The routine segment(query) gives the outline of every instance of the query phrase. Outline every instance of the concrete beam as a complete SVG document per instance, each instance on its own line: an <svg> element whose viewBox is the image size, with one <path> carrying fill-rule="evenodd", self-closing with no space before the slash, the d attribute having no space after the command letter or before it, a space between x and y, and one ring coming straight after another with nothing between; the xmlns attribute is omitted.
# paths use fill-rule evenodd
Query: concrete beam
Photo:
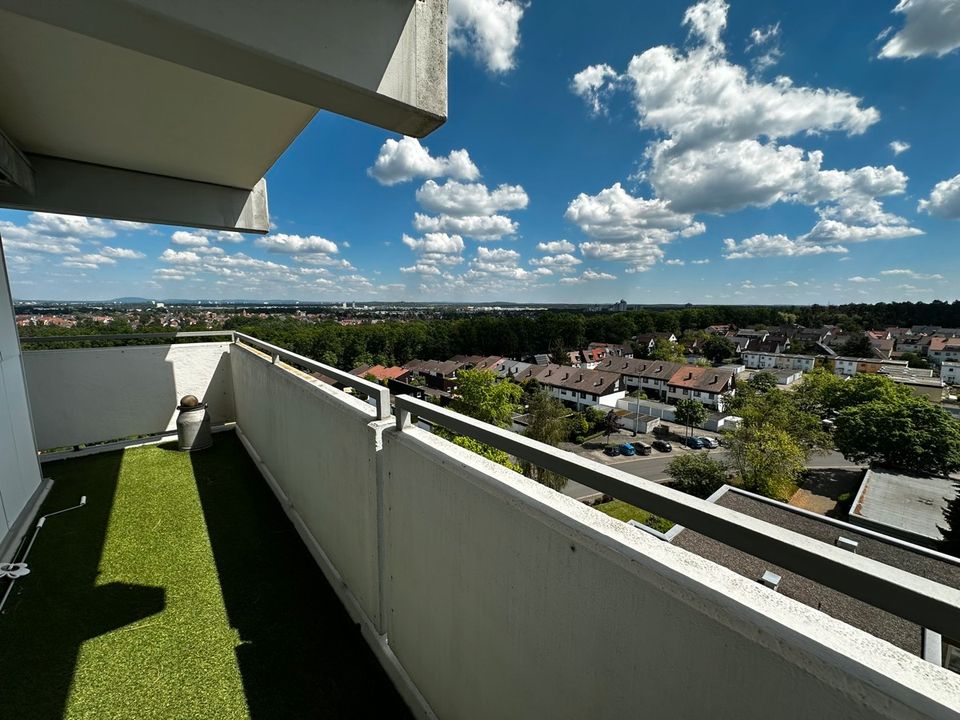
<svg viewBox="0 0 960 720"><path fill-rule="evenodd" d="M0 207L142 222L264 234L270 231L266 183L262 178L252 190L247 190L125 170L37 155L27 154L26 159L33 168L35 179L35 190L32 194L19 187L0 185Z"/></svg>
<svg viewBox="0 0 960 720"><path fill-rule="evenodd" d="M423 137L445 122L447 111L447 0L313 0L274 0L268 4L258 0L85 0L82 4L52 0L0 0L1 9L122 47L411 136Z"/></svg>

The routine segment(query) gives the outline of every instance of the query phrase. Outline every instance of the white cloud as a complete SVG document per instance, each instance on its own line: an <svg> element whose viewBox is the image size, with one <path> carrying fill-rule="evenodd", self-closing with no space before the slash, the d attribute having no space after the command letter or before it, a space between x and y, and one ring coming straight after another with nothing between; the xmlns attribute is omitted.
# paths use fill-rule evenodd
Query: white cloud
<svg viewBox="0 0 960 720"><path fill-rule="evenodd" d="M856 276L848 278L848 282L856 284L872 283L880 281L876 278L870 277Z"/></svg>
<svg viewBox="0 0 960 720"><path fill-rule="evenodd" d="M918 205L918 210L943 219L960 219L960 173L952 178L940 182L935 185L929 197L920 201Z"/></svg>
<svg viewBox="0 0 960 720"><path fill-rule="evenodd" d="M468 277L475 275L483 276L488 275L496 275L518 280L528 277L531 272L519 267L520 255L516 250L501 248L490 248L482 246L477 248L476 257L471 262L471 271Z"/></svg>
<svg viewBox="0 0 960 720"><path fill-rule="evenodd" d="M566 219L577 224L584 232L593 238L602 239L632 240L643 239L653 242L665 242L681 234L687 236L701 233L706 227L693 221L692 215L672 211L670 201L633 197L623 189L620 183L616 183L592 196L582 193L570 203L565 213Z"/></svg>
<svg viewBox="0 0 960 720"><path fill-rule="evenodd" d="M605 112L605 105L606 99L615 87L618 74L609 64L600 64L590 66L575 74L571 81L571 90L586 101L595 115Z"/></svg>
<svg viewBox="0 0 960 720"><path fill-rule="evenodd" d="M910 143L902 141L895 140L889 143L890 148L895 155L899 155L904 152L910 149L911 147Z"/></svg>
<svg viewBox="0 0 960 720"><path fill-rule="evenodd" d="M600 280L608 281L617 279L617 276L604 272L600 272L588 269L579 276L573 277L562 278L558 281L560 284L571 285Z"/></svg>
<svg viewBox="0 0 960 720"><path fill-rule="evenodd" d="M272 253L306 253L335 254L339 252L336 243L318 236L305 236L284 234L280 233L260 237L255 241L255 245L266 249Z"/></svg>
<svg viewBox="0 0 960 720"><path fill-rule="evenodd" d="M85 269L96 269L103 265L115 265L117 261L113 258L99 253L92 253L66 257L61 264L63 267Z"/></svg>
<svg viewBox="0 0 960 720"><path fill-rule="evenodd" d="M704 232L705 225L695 222L692 215L674 212L669 201L634 197L625 191L618 182L609 187L592 196L582 193L570 203L565 213L566 219L577 224L584 233L597 242L582 243L579 248L587 257L626 262L638 270L647 269L664 255L660 246L678 237L688 237Z"/></svg>
<svg viewBox="0 0 960 720"><path fill-rule="evenodd" d="M104 246L99 249L99 254L108 258L131 259L138 259L146 257L143 253L132 249Z"/></svg>
<svg viewBox="0 0 960 720"><path fill-rule="evenodd" d="M798 283L791 280L789 280L784 283L784 286L794 288L799 287Z"/></svg>
<svg viewBox="0 0 960 720"><path fill-rule="evenodd" d="M763 234L758 234L738 242L732 239L724 239L724 257L728 259L742 259L783 256L790 257L816 255L827 253L843 253L847 252L846 248L839 246L825 246L807 243L800 239L792 239L782 234L771 235Z"/></svg>
<svg viewBox="0 0 960 720"><path fill-rule="evenodd" d="M506 236L513 235L517 232L518 226L517 222L506 216L500 215L470 215L459 217L448 215L431 216L420 213L415 213L413 225L418 232L441 232L457 234L473 238L480 241L499 240Z"/></svg>
<svg viewBox="0 0 960 720"><path fill-rule="evenodd" d="M441 185L429 179L416 193L416 199L424 208L432 212L459 217L483 215L492 215L499 212L526 208L529 200L522 186L502 184L492 190L480 183L461 183L451 179Z"/></svg>
<svg viewBox="0 0 960 720"><path fill-rule="evenodd" d="M699 259L691 261L691 264L696 265L702 265L709 264L711 260L707 259Z"/></svg>
<svg viewBox="0 0 960 720"><path fill-rule="evenodd" d="M520 23L527 5L517 0L450 0L448 10L448 41L450 50L474 57L492 73L503 73L514 69L516 61L515 54L520 42Z"/></svg>
<svg viewBox="0 0 960 720"><path fill-rule="evenodd" d="M209 241L207 236L198 232L176 231L171 235L171 243L178 246L195 247L208 246Z"/></svg>
<svg viewBox="0 0 960 720"><path fill-rule="evenodd" d="M928 274L920 273L910 269L895 268L882 271L879 274L886 276L902 276L917 280L943 280L944 276L938 273Z"/></svg>
<svg viewBox="0 0 960 720"><path fill-rule="evenodd" d="M107 238L114 237L116 233L110 221L89 218L78 216L38 212L29 214L28 221L28 227L38 234L56 237L73 238Z"/></svg>
<svg viewBox="0 0 960 720"><path fill-rule="evenodd" d="M728 60L721 38L726 24L727 2L708 0L689 8L684 17L693 42L687 50L656 46L633 57L623 75L593 71L586 95L587 102L619 87L632 94L640 128L658 133L645 147L645 164L636 177L651 184L654 196L645 203L656 204L687 220L686 235L704 231L705 227L693 219L698 213L725 213L749 207L766 207L781 202L813 206L821 219L808 234L792 240L784 235L758 235L745 241L745 250L728 246L727 256L751 256L755 253L797 255L827 252L826 244L909 237L922 234L901 217L885 211L877 198L905 192L907 177L895 167L863 167L850 170L825 169L823 151L804 149L783 141L794 136L814 137L829 131L860 135L881 118L876 108L864 107L860 98L839 90L796 85L784 75L767 82ZM676 237L676 228L654 228L635 238L616 230L619 239L659 246ZM747 49L774 49L781 32L777 24L752 31ZM632 251L643 259L634 269L656 261L659 255L634 244ZM602 235L578 222L591 239L611 241L611 234ZM615 226L613 214L596 226L603 231ZM609 247L593 249L611 255Z"/></svg>
<svg viewBox="0 0 960 720"><path fill-rule="evenodd" d="M373 166L368 169L368 174L384 185L392 185L419 178L451 177L460 180L476 180L480 175L479 170L469 157L469 153L465 149L453 150L446 156L432 157L429 150L421 145L418 139L404 136L399 141L391 138L386 140L381 148Z"/></svg>
<svg viewBox="0 0 960 720"><path fill-rule="evenodd" d="M665 265L676 266L684 266L686 262L681 259L672 258L674 259L669 259L665 261Z"/></svg>
<svg viewBox="0 0 960 720"><path fill-rule="evenodd" d="M708 47L721 45L720 37L727 23L727 12L729 7L725 0L705 0L688 8L684 14L683 25L689 25L690 34L702 39Z"/></svg>
<svg viewBox="0 0 960 720"><path fill-rule="evenodd" d="M749 40L746 47L746 51L756 51L760 53L751 61L754 72L760 73L778 63L782 56L778 43L780 32L780 26L779 22L763 28L753 28L749 35Z"/></svg>
<svg viewBox="0 0 960 720"><path fill-rule="evenodd" d="M180 264L195 264L201 262L201 256L193 250L182 251L178 251L168 248L158 258L164 262Z"/></svg>
<svg viewBox="0 0 960 720"><path fill-rule="evenodd" d="M436 265L425 263L418 263L412 266L403 267L399 268L402 273L417 273L423 275L439 275L442 273Z"/></svg>
<svg viewBox="0 0 960 720"><path fill-rule="evenodd" d="M889 38L878 54L882 58L915 58L925 55L942 56L960 47L960 3L955 0L901 0L892 11L905 15L905 25L901 30Z"/></svg>
<svg viewBox="0 0 960 720"><path fill-rule="evenodd" d="M555 255L548 255L538 258L534 258L529 261L531 265L542 268L546 268L561 273L571 272L583 261L568 253L563 253Z"/></svg>
<svg viewBox="0 0 960 720"><path fill-rule="evenodd" d="M415 251L426 253L453 254L460 254L464 249L464 243L462 238L458 235L450 235L443 233L428 233L421 239L416 239L406 235L403 236L403 243Z"/></svg>
<svg viewBox="0 0 960 720"><path fill-rule="evenodd" d="M575 249L574 244L566 240L558 240L560 241L541 242L536 245L536 250L540 252L553 254L558 253L572 253Z"/></svg>

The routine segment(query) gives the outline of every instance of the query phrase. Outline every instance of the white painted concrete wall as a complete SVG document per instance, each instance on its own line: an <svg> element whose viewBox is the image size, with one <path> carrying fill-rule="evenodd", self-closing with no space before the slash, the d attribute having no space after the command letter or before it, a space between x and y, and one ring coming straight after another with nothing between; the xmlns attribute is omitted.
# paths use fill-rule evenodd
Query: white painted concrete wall
<svg viewBox="0 0 960 720"><path fill-rule="evenodd" d="M179 398L190 393L208 403L212 424L221 424L235 420L234 396L230 367L230 342L201 343L60 350L39 350L24 353L24 362L37 442L41 450L163 432L174 429Z"/></svg>
<svg viewBox="0 0 960 720"><path fill-rule="evenodd" d="M285 365L271 365L269 357L238 344L230 356L236 399L237 424L295 511L366 614L378 626L379 600L377 513L377 455L382 428L389 423L375 422L375 408Z"/></svg>
<svg viewBox="0 0 960 720"><path fill-rule="evenodd" d="M955 717L960 703L960 678L701 558L663 542L420 430L383 433L383 591L389 646L439 718L616 718L650 716L685 718L894 718Z"/></svg>
<svg viewBox="0 0 960 720"><path fill-rule="evenodd" d="M24 380L22 361L3 252L0 244L0 548L4 547L8 531L14 525L40 485L41 477L31 422L30 410Z"/></svg>

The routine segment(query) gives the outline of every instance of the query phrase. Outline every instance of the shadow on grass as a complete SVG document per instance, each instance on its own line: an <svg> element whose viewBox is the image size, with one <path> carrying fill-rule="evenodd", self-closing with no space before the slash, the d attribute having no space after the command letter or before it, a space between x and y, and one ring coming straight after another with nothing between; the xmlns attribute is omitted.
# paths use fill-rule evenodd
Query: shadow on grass
<svg viewBox="0 0 960 720"><path fill-rule="evenodd" d="M237 658L249 710L253 720L282 718L353 717L374 713L384 717L410 717L407 709L271 491L234 434L215 434L213 447L190 455L230 625L241 635Z"/></svg>
<svg viewBox="0 0 960 720"><path fill-rule="evenodd" d="M95 585L116 491L123 451L44 465L44 475L56 481L40 511L40 516L77 504L81 495L87 495L87 504L83 508L49 518L40 532L27 560L32 572L16 583L0 619L0 716L14 718L62 718L68 702L81 643L163 611L166 595L163 588L116 583ZM30 527L26 543L34 531ZM0 594L7 586L0 584Z"/></svg>

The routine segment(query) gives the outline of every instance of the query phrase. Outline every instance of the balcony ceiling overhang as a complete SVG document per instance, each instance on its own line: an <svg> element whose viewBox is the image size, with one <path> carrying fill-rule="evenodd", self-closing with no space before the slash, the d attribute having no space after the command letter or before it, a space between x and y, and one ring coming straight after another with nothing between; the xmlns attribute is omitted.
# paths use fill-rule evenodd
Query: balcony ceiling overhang
<svg viewBox="0 0 960 720"><path fill-rule="evenodd" d="M82 4L55 0L0 0L0 132L0 206L165 223L265 232L269 225L263 176L320 108L409 135L424 136L443 123L446 115L446 0L259 1L255 0L86 0Z"/></svg>

